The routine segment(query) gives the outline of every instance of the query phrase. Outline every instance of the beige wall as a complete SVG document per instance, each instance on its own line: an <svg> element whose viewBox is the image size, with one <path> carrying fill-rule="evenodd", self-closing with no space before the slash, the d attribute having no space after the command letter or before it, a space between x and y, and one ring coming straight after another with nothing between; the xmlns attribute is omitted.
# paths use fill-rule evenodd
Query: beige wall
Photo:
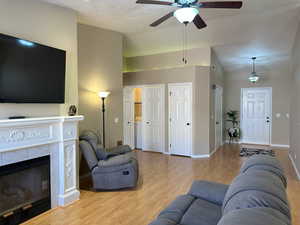
<svg viewBox="0 0 300 225"><path fill-rule="evenodd" d="M210 84L210 67L196 67L196 73L194 83L194 100L193 119L194 125L193 129L194 129L193 133L194 155L209 155L210 151L210 89L211 91Z"/></svg>
<svg viewBox="0 0 300 225"><path fill-rule="evenodd" d="M293 65L292 71L293 77L292 86L291 91L292 89L291 109L290 128L290 146L291 144L290 150L290 154L291 156L294 160L297 168L300 173L300 140L299 136L300 130L300 26L299 26L294 46L293 61L292 59Z"/></svg>
<svg viewBox="0 0 300 225"><path fill-rule="evenodd" d="M124 68L124 72L131 72L145 70L165 69L178 67L189 66L210 66L210 53L211 51L209 47L205 48L199 48L187 50L187 65L184 65L182 61L183 53L182 51L178 51L159 54L142 56L132 57L125 58L126 62Z"/></svg>
<svg viewBox="0 0 300 225"><path fill-rule="evenodd" d="M77 66L77 19L76 14L74 11L52 5L36 0L0 0L0 33L18 37L68 51L67 52L66 67L66 104L58 105L60 104L0 104L0 118L6 118L13 115L38 116L42 116L65 115L69 105L73 104L78 105L78 99Z"/></svg>
<svg viewBox="0 0 300 225"><path fill-rule="evenodd" d="M218 59L217 56L213 50L211 53L210 79L210 97L209 95L210 103L210 128L209 132L210 148L210 153L214 152L216 150L215 147L215 95L214 91L212 87L213 85L217 85L223 88L224 90L224 72L223 68ZM226 135L223 135L223 139L224 137ZM223 106L224 108L224 103Z"/></svg>
<svg viewBox="0 0 300 225"><path fill-rule="evenodd" d="M272 114L273 119L272 128L272 144L285 145L289 145L289 119L286 114L290 114L290 108L291 82L291 78L289 65L285 64L279 65L273 65L271 69L263 71L259 71L263 76L262 80L260 80L258 84L253 85L247 80L249 71L236 72L226 73L224 98L225 102L225 110L227 111L231 109L240 111L240 98L241 88L256 87L272 87L273 96L272 97ZM276 118L277 113L281 114L281 118Z"/></svg>
<svg viewBox="0 0 300 225"><path fill-rule="evenodd" d="M188 66L186 67L174 68L170 69L154 70L147 71L133 72L124 73L124 86L133 85L165 84L166 97L165 101L166 109L165 120L166 140L165 144L166 148L165 151L168 151L168 105L168 94L167 83L181 83L188 82L193 83L193 91L194 95L193 106L193 120L195 125L193 127L194 143L194 155L200 155L209 154L209 103L209 67L202 67Z"/></svg>
<svg viewBox="0 0 300 225"><path fill-rule="evenodd" d="M118 140L123 140L123 114L122 69L123 65L122 54L122 35L119 33L106 30L90 26L79 24L78 27L78 57L79 91L79 113L85 116L85 120L80 125L80 130L91 129L102 134L102 121L101 102L97 94L100 91L107 90L111 92L111 93L106 102L106 140L107 146L115 146ZM116 118L119 121L116 123Z"/></svg>

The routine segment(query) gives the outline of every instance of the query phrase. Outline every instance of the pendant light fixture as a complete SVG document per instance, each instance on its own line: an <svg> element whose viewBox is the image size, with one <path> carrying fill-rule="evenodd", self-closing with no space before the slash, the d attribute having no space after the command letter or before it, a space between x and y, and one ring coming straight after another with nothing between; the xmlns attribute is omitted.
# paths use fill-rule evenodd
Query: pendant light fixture
<svg viewBox="0 0 300 225"><path fill-rule="evenodd" d="M249 77L250 78L248 78L250 82L254 84L258 82L260 78L257 74L256 72L255 61L257 58L255 57L252 58L253 64L253 68L252 72Z"/></svg>

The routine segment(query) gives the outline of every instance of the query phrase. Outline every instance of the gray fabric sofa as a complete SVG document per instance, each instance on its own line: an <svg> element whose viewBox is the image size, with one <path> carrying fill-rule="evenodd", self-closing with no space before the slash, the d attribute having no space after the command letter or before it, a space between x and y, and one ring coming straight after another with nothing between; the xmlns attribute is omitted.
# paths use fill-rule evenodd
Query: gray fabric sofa
<svg viewBox="0 0 300 225"><path fill-rule="evenodd" d="M90 131L84 131L80 136L80 149L90 169L93 183L93 188L97 190L113 190L125 188L131 188L136 186L138 179L139 174L138 163L136 156L129 146L118 146L108 150L104 149L100 142L98 136L94 132Z"/></svg>
<svg viewBox="0 0 300 225"><path fill-rule="evenodd" d="M158 218L149 225L291 225L291 215L286 193L286 188L287 184L283 169L274 157L257 155L250 158L242 165L240 174L236 177L230 185L226 185L207 181L195 181L192 186L188 194L180 196L159 214Z"/></svg>

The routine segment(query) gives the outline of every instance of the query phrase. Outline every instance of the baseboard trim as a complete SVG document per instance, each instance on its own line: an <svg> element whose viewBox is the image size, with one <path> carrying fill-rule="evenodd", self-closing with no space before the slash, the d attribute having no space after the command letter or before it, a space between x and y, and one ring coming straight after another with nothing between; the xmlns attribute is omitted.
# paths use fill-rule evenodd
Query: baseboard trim
<svg viewBox="0 0 300 225"><path fill-rule="evenodd" d="M290 145L286 145L276 144L271 144L271 147L286 148L290 148Z"/></svg>
<svg viewBox="0 0 300 225"><path fill-rule="evenodd" d="M78 190L74 190L70 192L63 195L59 195L59 197L58 202L59 206L65 206L70 204L76 201L77 200L79 200L80 196L80 192Z"/></svg>
<svg viewBox="0 0 300 225"><path fill-rule="evenodd" d="M194 159L209 158L210 156L210 154L204 154L202 155L192 155L191 157Z"/></svg>
<svg viewBox="0 0 300 225"><path fill-rule="evenodd" d="M241 144L242 142L241 141L237 141L229 142L229 140L225 140L226 145L227 144L231 143L229 144Z"/></svg>
<svg viewBox="0 0 300 225"><path fill-rule="evenodd" d="M224 144L224 142L220 147L216 149L212 152L209 154L209 157L213 156Z"/></svg>
<svg viewBox="0 0 300 225"><path fill-rule="evenodd" d="M290 161L291 159L292 164L297 176L298 180L300 180L300 173L292 156L290 155L292 154L288 154L289 156Z"/></svg>

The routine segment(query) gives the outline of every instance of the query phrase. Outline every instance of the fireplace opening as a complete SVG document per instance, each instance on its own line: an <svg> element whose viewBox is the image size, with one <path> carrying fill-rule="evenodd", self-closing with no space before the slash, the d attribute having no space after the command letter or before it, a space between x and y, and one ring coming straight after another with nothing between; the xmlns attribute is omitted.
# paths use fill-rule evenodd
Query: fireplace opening
<svg viewBox="0 0 300 225"><path fill-rule="evenodd" d="M50 209L51 207L50 173L50 156L47 156L0 167L0 225L10 225L19 224Z"/></svg>

